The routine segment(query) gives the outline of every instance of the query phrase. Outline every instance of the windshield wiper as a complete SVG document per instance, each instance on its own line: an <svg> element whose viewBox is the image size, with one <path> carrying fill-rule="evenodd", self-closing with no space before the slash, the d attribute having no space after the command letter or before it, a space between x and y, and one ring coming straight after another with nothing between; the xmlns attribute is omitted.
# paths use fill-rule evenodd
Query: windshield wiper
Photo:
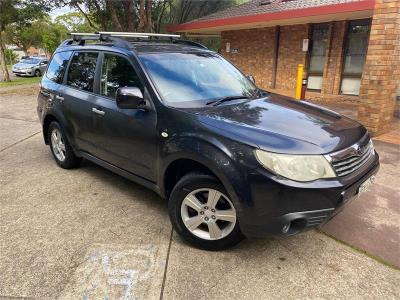
<svg viewBox="0 0 400 300"><path fill-rule="evenodd" d="M250 99L250 97L242 95L238 95L236 96L229 96L214 100L209 101L205 104L207 105L211 105L216 106L224 102L231 101L231 100L244 99Z"/></svg>

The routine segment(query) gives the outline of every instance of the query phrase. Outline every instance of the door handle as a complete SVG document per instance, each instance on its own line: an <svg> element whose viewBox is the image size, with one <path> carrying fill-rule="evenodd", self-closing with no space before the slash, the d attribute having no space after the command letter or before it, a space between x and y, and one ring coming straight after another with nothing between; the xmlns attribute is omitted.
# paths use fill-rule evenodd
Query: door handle
<svg viewBox="0 0 400 300"><path fill-rule="evenodd" d="M57 95L54 97L61 102L64 100L64 97Z"/></svg>
<svg viewBox="0 0 400 300"><path fill-rule="evenodd" d="M96 113L96 114L104 116L105 114L105 112L101 110L94 108L92 108L92 112Z"/></svg>

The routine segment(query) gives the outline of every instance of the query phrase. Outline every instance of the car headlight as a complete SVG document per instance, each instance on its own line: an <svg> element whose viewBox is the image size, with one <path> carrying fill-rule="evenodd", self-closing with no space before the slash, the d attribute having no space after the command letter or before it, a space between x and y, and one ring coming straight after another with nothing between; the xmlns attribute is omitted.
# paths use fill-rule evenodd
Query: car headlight
<svg viewBox="0 0 400 300"><path fill-rule="evenodd" d="M294 155L273 153L256 149L255 151L255 155L257 159L265 168L278 175L297 181L304 182L311 181L323 178L331 178L336 177L335 173L330 164L323 155Z"/></svg>

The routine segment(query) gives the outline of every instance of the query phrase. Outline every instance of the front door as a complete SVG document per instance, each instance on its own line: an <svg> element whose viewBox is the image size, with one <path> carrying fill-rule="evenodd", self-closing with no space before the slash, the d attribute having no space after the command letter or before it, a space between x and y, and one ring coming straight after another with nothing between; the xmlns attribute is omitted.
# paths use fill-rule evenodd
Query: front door
<svg viewBox="0 0 400 300"><path fill-rule="evenodd" d="M96 156L116 166L148 180L155 181L156 177L155 169L157 157L157 146L156 113L154 109L147 111L140 109L118 109L115 99L116 92L119 87L138 87L145 96L146 100L152 102L142 82L134 68L127 57L112 53L104 53L102 57L99 92L92 110L95 116L93 126L95 136L93 141L96 146Z"/></svg>

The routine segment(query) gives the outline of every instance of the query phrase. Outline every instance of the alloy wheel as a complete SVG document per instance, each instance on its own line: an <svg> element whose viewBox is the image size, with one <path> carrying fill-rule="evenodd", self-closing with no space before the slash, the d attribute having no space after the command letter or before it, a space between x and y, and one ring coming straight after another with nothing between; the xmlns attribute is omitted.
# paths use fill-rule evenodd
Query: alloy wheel
<svg viewBox="0 0 400 300"><path fill-rule="evenodd" d="M64 141L60 131L56 128L55 127L52 131L51 136L51 144L54 154L59 161L62 162L65 160L66 154L66 149Z"/></svg>
<svg viewBox="0 0 400 300"><path fill-rule="evenodd" d="M193 235L206 240L217 240L222 239L230 234L234 228L236 223L236 211L230 199L226 195L215 189L204 188L195 190L187 195L182 202L181 207L181 217L183 222L186 227Z"/></svg>

